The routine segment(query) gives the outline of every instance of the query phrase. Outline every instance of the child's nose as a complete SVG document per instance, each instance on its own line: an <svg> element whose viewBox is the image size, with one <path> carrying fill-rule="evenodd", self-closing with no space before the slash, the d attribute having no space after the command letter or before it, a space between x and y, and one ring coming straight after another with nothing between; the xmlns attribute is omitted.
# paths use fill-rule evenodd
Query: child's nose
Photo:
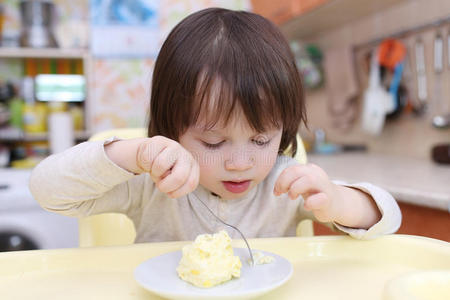
<svg viewBox="0 0 450 300"><path fill-rule="evenodd" d="M225 167L227 170L234 171L244 171L249 169L252 168L254 161L253 154L248 151L236 151L231 154L231 155L225 162Z"/></svg>

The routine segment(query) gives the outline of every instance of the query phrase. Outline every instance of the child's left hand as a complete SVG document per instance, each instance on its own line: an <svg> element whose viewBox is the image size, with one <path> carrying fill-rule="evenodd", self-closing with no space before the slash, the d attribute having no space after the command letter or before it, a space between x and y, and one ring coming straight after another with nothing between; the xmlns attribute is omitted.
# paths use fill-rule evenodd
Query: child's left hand
<svg viewBox="0 0 450 300"><path fill-rule="evenodd" d="M277 196L287 193L291 199L295 199L301 195L304 199L304 206L305 210L312 211L316 218L322 222L331 222L336 220L339 214L338 209L338 205L341 197L339 187L330 181L327 174L319 167L313 164L307 164L303 165L294 165L287 168L280 174L275 184L274 193Z"/></svg>

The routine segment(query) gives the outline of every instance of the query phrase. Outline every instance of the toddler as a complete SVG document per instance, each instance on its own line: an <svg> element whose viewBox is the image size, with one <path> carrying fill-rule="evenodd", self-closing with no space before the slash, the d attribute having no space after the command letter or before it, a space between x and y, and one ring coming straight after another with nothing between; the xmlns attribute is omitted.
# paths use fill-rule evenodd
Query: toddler
<svg viewBox="0 0 450 300"><path fill-rule="evenodd" d="M328 223L356 238L366 239L395 232L401 223L401 213L394 199L385 191L368 183L350 184L332 182L321 168L312 164L303 165L283 154L289 148L293 157L297 149L296 136L300 125L307 122L301 80L288 44L278 29L266 19L253 13L211 8L194 13L182 20L171 32L162 46L155 64L152 83L148 138L121 140L115 138L100 142L86 142L44 160L33 171L30 182L30 188L35 198L45 209L66 215L79 217L108 212L124 213L133 220L137 233L136 242L192 240L199 234L217 232L222 226L203 206L198 197L223 220L238 227L248 237L294 236L298 222L306 218ZM229 232L232 237L241 238L236 232Z"/></svg>

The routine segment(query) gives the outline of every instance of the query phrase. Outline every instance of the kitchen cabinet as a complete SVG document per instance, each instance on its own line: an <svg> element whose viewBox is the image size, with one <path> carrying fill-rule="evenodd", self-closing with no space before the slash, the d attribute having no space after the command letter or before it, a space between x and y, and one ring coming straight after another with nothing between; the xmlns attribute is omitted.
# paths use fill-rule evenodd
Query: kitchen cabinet
<svg viewBox="0 0 450 300"><path fill-rule="evenodd" d="M450 214L448 211L420 206L407 203L403 203L398 201L403 217L401 226L397 233L403 234L423 236L450 242ZM314 222L314 235L335 235L340 234L319 223Z"/></svg>
<svg viewBox="0 0 450 300"><path fill-rule="evenodd" d="M276 1L268 0L252 0L252 6L254 12L263 16L267 18L276 24L281 24L287 21L292 18L300 15L330 0L280 0Z"/></svg>
<svg viewBox="0 0 450 300"><path fill-rule="evenodd" d="M365 16L379 12L406 0L383 0L371 1L349 0L279 0L275 1L269 0L251 0L253 11L267 18L279 26L288 39L296 39L308 37L353 21Z"/></svg>
<svg viewBox="0 0 450 300"><path fill-rule="evenodd" d="M424 236L444 240L450 243L450 213L447 211L429 208L406 203L400 203L399 203L403 216L403 221L398 233L405 234L410 234Z"/></svg>

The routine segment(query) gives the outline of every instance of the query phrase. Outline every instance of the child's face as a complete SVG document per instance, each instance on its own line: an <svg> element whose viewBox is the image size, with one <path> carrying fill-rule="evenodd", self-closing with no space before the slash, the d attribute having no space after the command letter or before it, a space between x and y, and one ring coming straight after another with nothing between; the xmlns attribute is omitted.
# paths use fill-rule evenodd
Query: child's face
<svg viewBox="0 0 450 300"><path fill-rule="evenodd" d="M282 135L282 128L275 129L262 133L257 133L250 127L242 114L238 114L225 125L217 125L210 129L205 129L204 123L200 120L197 125L190 127L179 139L181 145L193 154L200 166L200 184L223 199L235 199L245 195L268 175L276 160Z"/></svg>

